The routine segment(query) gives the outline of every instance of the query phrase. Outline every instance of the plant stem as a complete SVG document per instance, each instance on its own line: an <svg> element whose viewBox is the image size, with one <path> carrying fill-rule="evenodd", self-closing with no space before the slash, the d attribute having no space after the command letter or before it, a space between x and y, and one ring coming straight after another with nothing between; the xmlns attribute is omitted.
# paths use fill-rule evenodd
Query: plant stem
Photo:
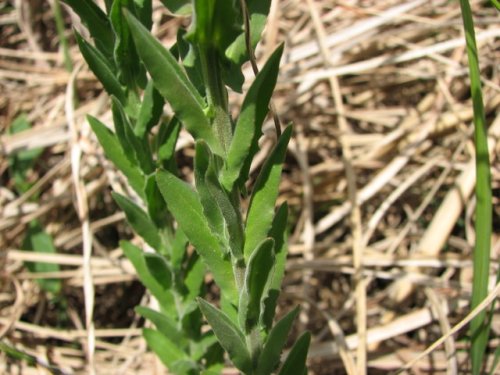
<svg viewBox="0 0 500 375"><path fill-rule="evenodd" d="M202 62L204 81L205 81L206 93L210 114L213 120L213 124L224 151L227 152L232 138L232 132L231 123L228 111L228 107L227 92L223 80L219 62L219 57L218 52L213 48L209 47L207 48L200 48L200 57Z"/></svg>

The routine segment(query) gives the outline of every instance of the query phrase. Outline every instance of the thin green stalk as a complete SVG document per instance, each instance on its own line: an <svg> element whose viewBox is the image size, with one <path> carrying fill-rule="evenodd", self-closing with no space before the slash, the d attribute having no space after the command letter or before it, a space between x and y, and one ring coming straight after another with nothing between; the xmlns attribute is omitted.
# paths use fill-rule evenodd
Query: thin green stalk
<svg viewBox="0 0 500 375"><path fill-rule="evenodd" d="M473 309L487 296L490 260L489 261L492 224L492 200L490 166L487 139L487 130L482 97L477 47L475 37L474 26L469 0L460 0L463 21L465 33L469 66L474 116L474 130L476 154L476 198L477 202L475 214L476 218L475 226L476 240L473 257L474 270L471 309ZM471 321L471 352L472 374L479 374L482 366L490 329L490 325L487 321L486 311L484 310Z"/></svg>
<svg viewBox="0 0 500 375"><path fill-rule="evenodd" d="M67 39L65 35L65 28L61 9L60 5L59 0L53 0L52 5L53 5L54 17L57 31L60 44L63 52L64 64L67 71L71 72L73 69L73 65L69 51L69 47Z"/></svg>

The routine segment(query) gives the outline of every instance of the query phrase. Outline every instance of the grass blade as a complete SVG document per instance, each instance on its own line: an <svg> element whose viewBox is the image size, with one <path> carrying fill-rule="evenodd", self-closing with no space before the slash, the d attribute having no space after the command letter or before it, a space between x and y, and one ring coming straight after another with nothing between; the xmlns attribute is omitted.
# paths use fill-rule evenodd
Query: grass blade
<svg viewBox="0 0 500 375"><path fill-rule="evenodd" d="M473 258L473 287L471 303L472 310L487 296L490 260L490 247L492 231L492 202L491 179L487 137L487 131L481 87L481 81L479 68L478 53L475 37L474 25L469 0L460 0L463 21L465 33L471 85L471 92L474 114L474 133L476 153L476 209L475 236L476 240ZM490 324L484 324L487 320L485 309L471 321L471 351L472 373L479 374L482 367L490 329Z"/></svg>

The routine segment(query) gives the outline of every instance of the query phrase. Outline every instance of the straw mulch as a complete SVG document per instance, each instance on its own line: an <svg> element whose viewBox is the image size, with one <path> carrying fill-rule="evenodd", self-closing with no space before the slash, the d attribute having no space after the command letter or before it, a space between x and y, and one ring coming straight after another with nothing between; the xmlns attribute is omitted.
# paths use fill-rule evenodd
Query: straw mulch
<svg viewBox="0 0 500 375"><path fill-rule="evenodd" d="M469 374L467 327L453 330L470 312L474 231L475 183L472 115L466 54L459 5L456 1L394 0L274 0L263 42L257 51L260 65L278 44L285 41L286 49L273 103L283 124L294 122L295 128L284 171L280 200L289 202L291 219L290 254L279 314L300 303L303 310L292 336L308 329L314 334L309 356L310 374L358 374L357 364L367 365L369 374L386 374L402 368L439 338L446 340L403 374ZM71 27L81 28L77 18L64 11L74 71L65 70L53 15L53 0L8 0L0 3L0 174L0 239L1 255L0 314L0 341L35 358L36 366L0 354L0 374L45 374L50 366L65 374L91 373L87 363L92 360L97 374L165 374L164 368L148 350L140 334L144 323L134 312L134 306L151 302L118 245L119 239L134 237L110 196L112 190L128 192L127 184L106 160L84 116L91 113L111 126L109 100L82 60L72 38ZM486 1L472 1L478 41L492 165L494 196L491 284L493 290L500 252L500 166L498 162L500 127L500 29L498 12ZM57 252L52 254L28 251L24 241L30 223L36 220L52 238ZM169 46L178 25L186 20L174 19L157 6L154 31ZM23 178L29 189L18 190L12 161L34 148L41 150ZM254 166L255 175L264 155L276 141L271 119L266 123L261 152ZM179 149L184 171L189 175L193 144L183 133ZM23 113L32 128L12 135L13 120ZM62 288L57 296L45 292L39 280L55 280ZM27 262L58 265L43 273L31 273ZM492 327L494 338L500 334L498 303ZM487 350L491 354L498 345L498 338L491 339ZM232 96L236 108L242 97ZM90 322L85 310L94 312ZM249 82L254 75L247 68Z"/></svg>

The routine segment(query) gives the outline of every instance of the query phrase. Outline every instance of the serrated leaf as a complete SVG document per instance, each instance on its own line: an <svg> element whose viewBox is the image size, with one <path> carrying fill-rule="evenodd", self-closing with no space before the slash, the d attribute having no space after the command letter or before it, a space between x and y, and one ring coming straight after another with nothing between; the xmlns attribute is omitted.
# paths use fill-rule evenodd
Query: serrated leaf
<svg viewBox="0 0 500 375"><path fill-rule="evenodd" d="M279 65L283 50L283 44L275 50L263 68L257 76L250 88L243 102L241 112L236 124L233 138L228 153L226 165L222 172L222 184L228 191L232 191L234 183L239 179L246 181L248 176L251 161L258 150L258 141L262 133L261 128L267 114L270 100L276 83L279 67Z"/></svg>
<svg viewBox="0 0 500 375"><path fill-rule="evenodd" d="M109 59L112 58L114 42L114 38L110 23L106 15L94 1L82 0L62 0L72 8L75 13L79 16L83 24L86 26L95 42L97 49Z"/></svg>
<svg viewBox="0 0 500 375"><path fill-rule="evenodd" d="M227 352L231 360L236 367L244 373L249 373L252 368L252 363L249 351L246 346L244 335L235 323L223 312L219 310L201 298L198 298L199 307L210 325L221 345Z"/></svg>
<svg viewBox="0 0 500 375"><path fill-rule="evenodd" d="M178 343L173 342L165 336L160 332L156 330L145 328L143 331L143 335L148 345L156 354L161 361L167 368L172 369L177 361L189 360L188 356L185 352L180 349Z"/></svg>
<svg viewBox="0 0 500 375"><path fill-rule="evenodd" d="M165 102L163 98L154 86L153 81L150 80L147 85L144 94L139 113L134 129L134 133L142 140L147 134L159 121L163 112L163 108Z"/></svg>
<svg viewBox="0 0 500 375"><path fill-rule="evenodd" d="M56 254L57 251L52 238L40 225L37 221L32 221L29 225L22 245L23 249L30 250L39 253L43 253ZM57 295L61 290L62 284L60 279L41 278L36 280L42 289L55 295ZM58 264L41 262L26 262L26 265L30 271L34 273L43 272L58 272L60 269Z"/></svg>
<svg viewBox="0 0 500 375"><path fill-rule="evenodd" d="M249 258L252 252L262 240L266 238L273 220L275 202L278 195L278 191L283 163L292 131L292 127L288 126L284 131L277 144L264 164L255 184L248 211L246 225L246 240L244 249L245 259Z"/></svg>
<svg viewBox="0 0 500 375"><path fill-rule="evenodd" d="M253 251L249 259L246 271L245 278L244 288L240 297L240 305L239 309L240 317L240 324L248 334L259 322L263 292L271 277L274 264L274 240L271 238L267 238Z"/></svg>
<svg viewBox="0 0 500 375"><path fill-rule="evenodd" d="M298 374L306 373L306 364L307 354L310 342L311 335L310 332L304 332L295 343L288 355L281 369L280 370L279 375L283 375Z"/></svg>
<svg viewBox="0 0 500 375"><path fill-rule="evenodd" d="M195 139L204 139L215 153L222 155L222 148L211 127L209 119L205 116L204 109L206 105L203 99L191 82L188 79L180 66L170 52L161 45L138 20L125 10L124 13L129 25L135 44L140 47L138 52L153 80L157 89L170 104L176 115L183 123L187 130L192 134Z"/></svg>
<svg viewBox="0 0 500 375"><path fill-rule="evenodd" d="M170 316L156 311L146 307L140 306L135 308L137 313L146 319L150 320L155 326L157 330L170 340L175 343L179 346L183 348L187 347L189 343L183 333L177 328L176 323Z"/></svg>
<svg viewBox="0 0 500 375"><path fill-rule="evenodd" d="M148 143L148 139L141 139L136 136L121 103L116 98L112 97L112 111L116 134L120 143L122 146L123 150L126 150L125 155L128 157L132 164L136 164L140 167L144 174L148 175L154 171L154 165Z"/></svg>
<svg viewBox="0 0 500 375"><path fill-rule="evenodd" d="M213 275L216 282L223 292L233 301L237 301L237 295L235 283L230 262L229 260L225 258L216 238L211 232L206 219L203 213L203 208L196 192L186 183L167 171L161 170L157 173L157 178L158 186L170 210L181 228L209 268Z"/></svg>
<svg viewBox="0 0 500 375"><path fill-rule="evenodd" d="M141 282L151 293L158 301L161 307L166 314L173 317L177 316L177 312L175 306L175 301L171 291L165 290L155 279L151 274L146 264L144 257L144 252L138 247L127 241L120 241L120 246L127 257L133 265Z"/></svg>
<svg viewBox="0 0 500 375"><path fill-rule="evenodd" d="M183 16L191 14L192 10L192 1L190 0L161 0L161 1L169 11L177 15L181 15Z"/></svg>
<svg viewBox="0 0 500 375"><path fill-rule="evenodd" d="M265 343L259 358L258 367L256 373L260 375L264 375L271 374L275 368L279 365L281 353L286 344L287 338L293 322L299 312L299 308L297 306L278 322L270 332Z"/></svg>
<svg viewBox="0 0 500 375"><path fill-rule="evenodd" d="M144 253L144 258L148 269L150 273L153 277L164 290L168 290L172 287L173 276L172 272L164 257L158 254L154 253Z"/></svg>
<svg viewBox="0 0 500 375"><path fill-rule="evenodd" d="M112 192L112 196L116 202L124 212L128 221L136 233L140 235L152 248L158 251L162 250L163 245L160 237L158 233L158 229L146 213L141 208L128 198L115 192Z"/></svg>
<svg viewBox="0 0 500 375"><path fill-rule="evenodd" d="M106 58L101 52L86 41L84 39L76 30L75 32L75 36L81 52L85 60L94 74L101 83L108 94L116 97L120 102L125 104L127 101L125 92L114 72L115 68Z"/></svg>
<svg viewBox="0 0 500 375"><path fill-rule="evenodd" d="M113 163L126 177L131 187L137 192L140 197L144 199L144 194L145 180L143 175L139 168L131 163L126 157L115 134L108 129L102 122L91 116L87 116L87 119L92 129L96 135L107 156Z"/></svg>

